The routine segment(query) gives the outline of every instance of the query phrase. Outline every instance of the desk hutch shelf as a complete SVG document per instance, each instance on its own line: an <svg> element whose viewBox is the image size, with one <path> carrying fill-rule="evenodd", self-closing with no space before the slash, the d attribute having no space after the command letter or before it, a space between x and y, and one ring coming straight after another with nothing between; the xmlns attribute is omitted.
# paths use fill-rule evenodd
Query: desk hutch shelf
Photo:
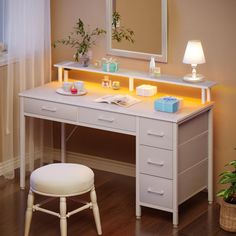
<svg viewBox="0 0 236 236"><path fill-rule="evenodd" d="M66 61L53 65L58 68L58 81L61 82L66 78L68 78L68 70L76 70L88 72L98 73L106 75L108 75L126 77L129 79L129 90L132 91L134 90L134 80L155 81L153 82L170 84L182 86L195 88L201 90L201 98L202 104L204 104L211 101L211 88L216 85L216 82L210 81L205 80L205 81L197 83L190 83L183 81L182 77L180 77L169 75L161 75L157 77L153 77L149 75L150 74L144 72L136 71L125 69L120 69L116 72L105 72L101 70L103 69L97 68L91 65L87 67L83 67L79 65L79 63L69 61Z"/></svg>

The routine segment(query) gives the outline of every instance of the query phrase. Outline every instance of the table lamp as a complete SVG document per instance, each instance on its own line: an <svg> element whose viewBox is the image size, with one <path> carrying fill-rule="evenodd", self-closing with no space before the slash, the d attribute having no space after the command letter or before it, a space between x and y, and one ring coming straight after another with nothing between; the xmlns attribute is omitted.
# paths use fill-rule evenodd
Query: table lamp
<svg viewBox="0 0 236 236"><path fill-rule="evenodd" d="M192 41L188 41L183 60L183 63L187 64L191 64L192 68L192 74L191 74L184 76L183 80L189 82L199 82L203 80L205 76L197 74L196 69L197 65L205 63L205 58L201 42L198 40L190 40Z"/></svg>

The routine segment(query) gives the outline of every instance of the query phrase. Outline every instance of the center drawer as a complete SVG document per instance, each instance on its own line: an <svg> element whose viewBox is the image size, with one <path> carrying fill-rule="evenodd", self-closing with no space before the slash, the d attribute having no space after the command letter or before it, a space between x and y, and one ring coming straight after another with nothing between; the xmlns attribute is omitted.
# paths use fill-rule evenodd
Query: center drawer
<svg viewBox="0 0 236 236"><path fill-rule="evenodd" d="M97 109L83 108L81 107L79 110L79 114L78 116L79 122L101 126L128 131L132 131L135 132L136 128L136 118L133 116L106 111L98 110Z"/></svg>
<svg viewBox="0 0 236 236"><path fill-rule="evenodd" d="M60 120L60 119L77 122L77 107L69 105L52 102L41 100L28 98L24 98L24 110L25 112L42 116L56 118Z"/></svg>

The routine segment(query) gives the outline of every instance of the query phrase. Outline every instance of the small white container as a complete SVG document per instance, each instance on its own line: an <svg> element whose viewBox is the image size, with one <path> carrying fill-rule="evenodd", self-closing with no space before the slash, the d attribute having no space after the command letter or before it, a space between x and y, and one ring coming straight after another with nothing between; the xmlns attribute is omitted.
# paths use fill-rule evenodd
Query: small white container
<svg viewBox="0 0 236 236"><path fill-rule="evenodd" d="M115 91L116 90L120 89L120 82L118 81L113 81L112 83L112 87Z"/></svg>
<svg viewBox="0 0 236 236"><path fill-rule="evenodd" d="M154 72L156 64L155 66L155 58L153 57L152 56L149 64L149 72L150 76L154 76Z"/></svg>
<svg viewBox="0 0 236 236"><path fill-rule="evenodd" d="M82 81L75 81L74 84L75 88L79 91L77 92L80 92L84 91L84 82Z"/></svg>
<svg viewBox="0 0 236 236"><path fill-rule="evenodd" d="M141 85L137 87L136 88L136 94L139 96L152 96L156 94L157 92L157 86L147 85L143 84L145 85Z"/></svg>
<svg viewBox="0 0 236 236"><path fill-rule="evenodd" d="M72 82L63 82L62 89L66 92L70 92L71 88L72 88L73 84Z"/></svg>
<svg viewBox="0 0 236 236"><path fill-rule="evenodd" d="M161 68L159 67L155 67L154 70L154 76L157 77L161 75Z"/></svg>

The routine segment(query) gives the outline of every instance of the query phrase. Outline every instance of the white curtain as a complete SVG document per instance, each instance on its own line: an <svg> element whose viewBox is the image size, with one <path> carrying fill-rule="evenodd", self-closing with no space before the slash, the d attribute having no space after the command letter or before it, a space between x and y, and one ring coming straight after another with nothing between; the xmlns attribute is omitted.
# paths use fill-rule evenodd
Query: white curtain
<svg viewBox="0 0 236 236"><path fill-rule="evenodd" d="M8 40L7 46L8 48L8 59L7 84L4 91L5 95L2 97L3 101L3 106L2 127L5 127L2 133L2 158L3 163L8 163L7 168L5 168L4 175L9 178L14 177L14 169L17 163L17 157L19 157L19 102L18 93L23 90L32 88L43 84L50 81L51 77L51 44L50 21L50 0L8 0L7 28ZM43 145L43 122L38 120L28 119L27 124L28 128L27 133L28 139L26 149L29 160L34 160L36 154L42 155ZM30 162L31 169L33 165L33 161Z"/></svg>

